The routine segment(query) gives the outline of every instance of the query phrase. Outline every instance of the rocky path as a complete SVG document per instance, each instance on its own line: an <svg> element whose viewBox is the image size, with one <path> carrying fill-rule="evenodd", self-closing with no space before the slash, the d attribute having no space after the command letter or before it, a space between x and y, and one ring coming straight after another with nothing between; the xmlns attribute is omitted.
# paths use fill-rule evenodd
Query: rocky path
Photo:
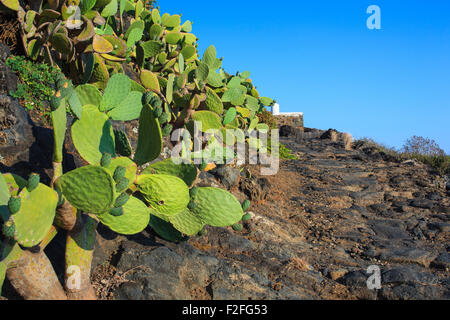
<svg viewBox="0 0 450 320"><path fill-rule="evenodd" d="M203 174L200 185L222 184L229 186L234 194L242 200L246 195L252 197L254 217L240 233L229 229L209 228L207 236L193 238L181 244L172 244L162 240L150 232L128 238L117 238L113 241L100 238L96 258L98 267L94 276L103 281L101 295L118 299L450 299L449 259L450 203L445 179L432 172L430 168L414 162L396 163L374 150L363 145L357 150L348 151L330 140L316 138L295 143L293 138L283 138L282 142L299 155L300 160L282 161L280 172L276 176L258 177L256 168L251 169L253 175L241 174L239 184L235 179L237 172L230 169L212 174ZM367 289L367 267L377 265L381 272L381 290ZM118 248L108 261L108 253Z"/></svg>

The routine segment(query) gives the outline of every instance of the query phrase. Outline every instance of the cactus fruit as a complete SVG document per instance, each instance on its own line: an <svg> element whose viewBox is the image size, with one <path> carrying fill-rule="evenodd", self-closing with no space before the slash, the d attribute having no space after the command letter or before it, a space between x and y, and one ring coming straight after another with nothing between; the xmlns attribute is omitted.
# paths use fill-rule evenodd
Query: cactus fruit
<svg viewBox="0 0 450 320"><path fill-rule="evenodd" d="M20 211L21 205L21 199L18 197L11 197L8 202L8 209L11 215L13 215Z"/></svg>
<svg viewBox="0 0 450 320"><path fill-rule="evenodd" d="M122 156L128 157L132 155L132 150L130 142L125 132L124 132L120 130L114 130L115 141L116 147L116 153Z"/></svg>
<svg viewBox="0 0 450 320"><path fill-rule="evenodd" d="M160 107L154 107L153 113L155 118L160 118L162 116L163 112L163 108L159 106Z"/></svg>
<svg viewBox="0 0 450 320"><path fill-rule="evenodd" d="M32 191L39 185L40 181L40 177L38 174L32 173L29 177L27 183L27 188L30 193Z"/></svg>
<svg viewBox="0 0 450 320"><path fill-rule="evenodd" d="M249 213L245 214L242 218L242 221L245 222L249 221L252 217L251 213Z"/></svg>
<svg viewBox="0 0 450 320"><path fill-rule="evenodd" d="M240 224L235 224L232 226L233 230L237 231L241 231L243 228L244 227Z"/></svg>
<svg viewBox="0 0 450 320"><path fill-rule="evenodd" d="M116 208L121 207L126 204L130 197L127 193L123 192L117 197L114 206Z"/></svg>
<svg viewBox="0 0 450 320"><path fill-rule="evenodd" d="M164 137L168 136L172 132L173 126L171 124L167 124L163 127L162 132L162 136Z"/></svg>
<svg viewBox="0 0 450 320"><path fill-rule="evenodd" d="M109 214L115 217L118 217L123 215L124 213L123 207L116 207L114 208L113 208L109 210Z"/></svg>
<svg viewBox="0 0 450 320"><path fill-rule="evenodd" d="M114 175L116 171L119 166L125 168L125 172L123 177L114 181L118 183L124 178L128 179L128 183L123 190L118 191L116 187L116 192L120 192L129 187L130 187L136 178L137 170L137 165L130 158L124 157L113 158L109 166L104 168L113 176L114 179ZM116 177L120 176L121 172L118 172L118 176L116 176ZM121 170L120 168L119 171Z"/></svg>
<svg viewBox="0 0 450 320"><path fill-rule="evenodd" d="M244 212L248 210L251 204L250 200L247 199L243 202L242 207L242 208Z"/></svg>
<svg viewBox="0 0 450 320"><path fill-rule="evenodd" d="M117 166L114 172L113 176L114 180L116 183L120 181L121 179L125 177L126 172L126 168L121 166Z"/></svg>
<svg viewBox="0 0 450 320"><path fill-rule="evenodd" d="M168 119L169 119L169 115L167 113L163 112L158 118L159 123L162 125L165 125L163 124L167 123Z"/></svg>
<svg viewBox="0 0 450 320"><path fill-rule="evenodd" d="M108 167L111 162L112 157L110 153L103 153L102 157L100 161L100 165L103 167Z"/></svg>
<svg viewBox="0 0 450 320"><path fill-rule="evenodd" d="M191 198L195 198L195 197L198 193L199 188L198 187L194 187L190 189L190 196Z"/></svg>
<svg viewBox="0 0 450 320"><path fill-rule="evenodd" d="M116 191L118 192L122 192L128 188L130 181L130 180L125 177L121 179L117 182L116 187Z"/></svg>
<svg viewBox="0 0 450 320"><path fill-rule="evenodd" d="M13 219L10 219L4 223L2 227L2 232L5 237L10 238L14 238L15 232L16 231L14 221Z"/></svg>
<svg viewBox="0 0 450 320"><path fill-rule="evenodd" d="M184 182L184 181L177 177L163 174L145 174L139 176L136 183L140 192L142 193L145 199L154 210L155 210L156 214L161 214L166 216L175 215L177 214L187 207L190 199L188 186Z"/></svg>

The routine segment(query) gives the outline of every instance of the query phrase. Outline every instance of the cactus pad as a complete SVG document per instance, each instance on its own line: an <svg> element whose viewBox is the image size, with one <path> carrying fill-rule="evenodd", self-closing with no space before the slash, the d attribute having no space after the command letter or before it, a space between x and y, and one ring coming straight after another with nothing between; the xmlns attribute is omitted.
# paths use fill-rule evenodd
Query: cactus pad
<svg viewBox="0 0 450 320"><path fill-rule="evenodd" d="M207 97L205 101L206 106L208 110L212 111L220 115L223 113L223 104L221 100L217 94L211 89L207 87Z"/></svg>
<svg viewBox="0 0 450 320"><path fill-rule="evenodd" d="M100 91L94 86L90 84L85 84L83 85L77 86L75 89L77 93L82 106L88 105L92 105L96 106L100 105L102 98Z"/></svg>
<svg viewBox="0 0 450 320"><path fill-rule="evenodd" d="M138 199L134 197L130 197L128 201L123 207L123 215L116 217L108 213L103 214L99 216L100 221L105 225L115 232L126 235L131 235L136 234L144 230L147 226L149 222L150 218L150 209L143 202Z"/></svg>
<svg viewBox="0 0 450 320"><path fill-rule="evenodd" d="M186 209L174 216L169 218L170 223L172 223L173 227L182 233L190 236L198 234L203 228L205 224L203 222L199 217L192 213L189 209Z"/></svg>
<svg viewBox="0 0 450 320"><path fill-rule="evenodd" d="M91 166L80 167L65 174L56 180L56 186L60 189L67 200L76 208L86 213L101 214L109 211L114 202L115 194L115 183L109 171L102 167L89 165Z"/></svg>
<svg viewBox="0 0 450 320"><path fill-rule="evenodd" d="M71 133L74 144L83 159L92 164L99 164L102 157L103 153L109 153L114 156L115 154L115 150L114 135L112 127L107 115L99 111L97 107L92 105L85 105L83 108L82 119L79 119L74 122L71 128Z"/></svg>
<svg viewBox="0 0 450 320"><path fill-rule="evenodd" d="M209 225L217 227L223 227L232 225L240 221L243 215L243 211L239 202L232 194L222 189L210 187L200 187L197 194L194 198L194 200L197 206L193 211L203 222Z"/></svg>
<svg viewBox="0 0 450 320"><path fill-rule="evenodd" d="M189 196L189 190L184 181L177 177L169 175L157 174L152 175L146 174L138 176L136 183L140 192L142 193L145 199L154 210L158 213L167 216L175 215L177 214L187 207L190 199Z"/></svg>
<svg viewBox="0 0 450 320"><path fill-rule="evenodd" d="M116 147L116 153L119 155L127 157L131 156L132 152L132 148L129 140L125 132L124 132L120 130L114 130L115 141Z"/></svg>
<svg viewBox="0 0 450 320"><path fill-rule="evenodd" d="M197 169L194 165L190 164L175 164L171 158L169 158L152 164L145 169L141 174L163 174L175 176L181 179L189 186L193 184L197 177Z"/></svg>
<svg viewBox="0 0 450 320"><path fill-rule="evenodd" d="M220 118L216 113L209 111L196 111L192 116L192 120L201 122L202 126L202 132L206 132L207 130L214 129L219 129L222 127Z"/></svg>
<svg viewBox="0 0 450 320"><path fill-rule="evenodd" d="M112 44L107 40L103 37L99 35L95 34L93 38L93 42L92 44L95 51L95 52L100 53L108 53L112 52L114 48Z"/></svg>
<svg viewBox="0 0 450 320"><path fill-rule="evenodd" d="M19 211L12 217L15 225L15 233L14 238L21 245L25 247L32 247L40 243L45 237L52 225L55 215L58 199L58 194L50 188L40 183L31 193L26 188L21 191L19 195L21 199L22 204Z"/></svg>
<svg viewBox="0 0 450 320"><path fill-rule="evenodd" d="M124 74L114 74L109 80L103 95L102 100L99 107L100 111L105 111L110 110L120 105L125 98L129 95L131 87L131 83L129 78Z"/></svg>
<svg viewBox="0 0 450 320"><path fill-rule="evenodd" d="M161 154L163 146L162 135L161 129L158 120L154 117L152 108L146 104L142 109L139 120L138 137L138 142L134 160L139 165L141 165L154 160Z"/></svg>
<svg viewBox="0 0 450 320"><path fill-rule="evenodd" d="M142 92L133 91L128 94L119 104L119 105L109 112L108 114L113 120L124 121L130 121L139 118L142 108Z"/></svg>
<svg viewBox="0 0 450 320"><path fill-rule="evenodd" d="M156 75L152 72L148 70L142 70L141 72L140 79L142 83L145 88L157 93L160 92L160 87L158 79Z"/></svg>
<svg viewBox="0 0 450 320"><path fill-rule="evenodd" d="M159 236L168 241L175 242L179 242L183 240L184 240L184 238L182 234L172 226L172 224L152 214L151 213L149 224L150 226Z"/></svg>
<svg viewBox="0 0 450 320"><path fill-rule="evenodd" d="M20 5L19 0L1 0L0 2L6 7L17 12L20 7Z"/></svg>

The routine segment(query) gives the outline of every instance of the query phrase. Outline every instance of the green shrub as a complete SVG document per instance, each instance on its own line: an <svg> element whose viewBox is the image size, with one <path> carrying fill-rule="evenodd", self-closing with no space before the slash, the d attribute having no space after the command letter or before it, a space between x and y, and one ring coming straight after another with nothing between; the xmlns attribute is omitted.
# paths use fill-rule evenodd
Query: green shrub
<svg viewBox="0 0 450 320"><path fill-rule="evenodd" d="M6 64L13 71L17 73L20 81L15 92L10 92L10 95L23 101L25 108L29 110L36 109L42 112L43 116L47 116L51 113L48 107L48 103L55 92L52 85L55 81L56 76L61 72L56 68L43 63L35 63L22 56L14 56L7 59Z"/></svg>

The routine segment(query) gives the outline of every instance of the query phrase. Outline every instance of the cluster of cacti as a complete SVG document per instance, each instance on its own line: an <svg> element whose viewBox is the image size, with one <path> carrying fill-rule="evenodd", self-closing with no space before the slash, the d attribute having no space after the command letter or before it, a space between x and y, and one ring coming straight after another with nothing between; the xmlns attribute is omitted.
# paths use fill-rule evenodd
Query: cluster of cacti
<svg viewBox="0 0 450 320"><path fill-rule="evenodd" d="M91 83L98 88L105 89L109 79L113 74L124 72L124 66L128 65L138 73L142 85L147 89L156 93L162 99L158 117L163 127L163 135L169 134L172 129L182 127L192 119L203 122L204 128L222 129L227 128L255 129L267 129L266 125L258 122L257 114L265 107L275 103L272 99L260 96L249 77L249 71L233 76L227 73L221 68L222 60L216 57L216 50L213 45L207 49L200 60L197 48L197 37L191 33L193 24L189 21L181 23L181 15L160 14L157 8L152 9L152 2L137 0L67 0L39 1L30 8L21 8L18 0L0 0L6 7L17 12L22 28L24 48L30 58L36 59L40 57L51 63L57 62L76 83Z"/></svg>
<svg viewBox="0 0 450 320"><path fill-rule="evenodd" d="M141 166L157 159L163 150L163 138L177 128L186 128L191 131L195 121L202 123L202 131L233 129L268 129L267 125L259 123L257 115L264 107L274 102L268 98L261 98L246 72L232 76L224 72L213 46L209 47L200 61L197 50L196 38L191 32L190 21L181 24L180 15L160 15L158 10L145 6L143 1L119 1L115 0L57 1L38 1L25 10L12 0L0 0L3 6L16 11L24 29L24 44L31 58L42 56L50 62L65 61L69 67L72 81L81 84L74 87L72 82L62 77L56 78L56 91L50 102L54 134L53 175L50 187L40 184L38 175L32 174L27 181L10 173L0 177L0 213L4 241L0 250L0 287L6 273L11 278L20 276L15 263L18 259L28 259L27 270L33 270L38 264L22 248L32 248L44 256L43 250L60 228L68 231L66 246L66 280L71 278L71 266L78 265L82 272L82 289L76 290L70 287L60 288L54 274L49 275L55 293L53 297L92 298L93 294L89 286L89 275L97 223L101 222L115 232L128 235L138 233L149 226L164 239L177 242L189 236L205 234L204 225L219 227L232 226L235 231L242 230L241 220L245 222L252 217L247 211L250 204L247 200L242 204L229 192L218 188L194 186L199 170L193 163L176 164L170 158L151 164L143 170ZM63 149L66 136L68 106L75 116L70 126L70 135L75 148L88 165L63 173ZM139 120L137 146L134 151L125 132L114 129L111 120L120 121ZM28 291L21 287L25 282L12 279L11 283L27 298L41 297L42 288ZM71 4L81 7L80 30L67 28L76 23L67 11ZM123 73L123 65L130 64L141 76L133 80ZM214 139L208 147L216 145L223 147L223 143ZM122 19L131 16L128 27ZM199 169L208 169L207 163L203 162ZM29 280L28 287L40 284ZM233 145L235 140L224 143Z"/></svg>

